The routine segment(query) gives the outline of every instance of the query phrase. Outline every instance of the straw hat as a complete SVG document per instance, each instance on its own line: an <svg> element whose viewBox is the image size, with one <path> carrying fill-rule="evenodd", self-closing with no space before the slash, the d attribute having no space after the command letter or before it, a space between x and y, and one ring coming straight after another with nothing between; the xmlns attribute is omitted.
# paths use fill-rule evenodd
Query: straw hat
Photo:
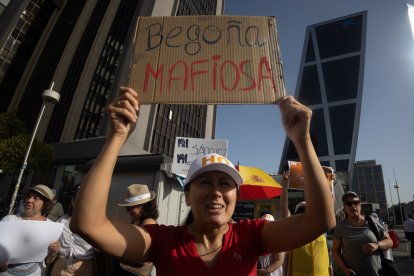
<svg viewBox="0 0 414 276"><path fill-rule="evenodd" d="M295 214L297 213L300 208L305 207L306 207L306 202L304 201L302 201L298 203L295 207Z"/></svg>
<svg viewBox="0 0 414 276"><path fill-rule="evenodd" d="M30 191L34 191L38 193L44 197L48 200L52 202L53 202L54 195L51 189L48 187L42 184L39 184L32 187L28 190Z"/></svg>
<svg viewBox="0 0 414 276"><path fill-rule="evenodd" d="M184 185L186 185L195 179L195 178L203 173L213 171L218 171L223 172L229 175L235 182L239 187L243 182L242 177L231 162L225 157L215 153L212 153L201 157L192 161L187 176L185 180Z"/></svg>
<svg viewBox="0 0 414 276"><path fill-rule="evenodd" d="M152 200L156 197L156 195L154 191L149 191L147 185L139 184L132 184L127 188L124 200L117 205L122 206L134 206L143 204L148 202Z"/></svg>

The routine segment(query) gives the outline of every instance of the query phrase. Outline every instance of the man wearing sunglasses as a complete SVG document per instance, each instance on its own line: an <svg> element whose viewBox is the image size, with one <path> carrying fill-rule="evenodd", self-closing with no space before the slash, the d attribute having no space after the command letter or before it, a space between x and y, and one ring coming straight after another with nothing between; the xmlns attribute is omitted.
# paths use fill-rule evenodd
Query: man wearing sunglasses
<svg viewBox="0 0 414 276"><path fill-rule="evenodd" d="M381 267L381 262L379 250L385 250L391 248L393 243L388 234L384 231L382 240L378 241L370 228L366 219L361 213L361 203L358 195L354 192L348 191L342 197L343 206L345 215L345 219L337 222L333 240L332 251L333 257L338 267L337 275L379 275L379 271Z"/></svg>

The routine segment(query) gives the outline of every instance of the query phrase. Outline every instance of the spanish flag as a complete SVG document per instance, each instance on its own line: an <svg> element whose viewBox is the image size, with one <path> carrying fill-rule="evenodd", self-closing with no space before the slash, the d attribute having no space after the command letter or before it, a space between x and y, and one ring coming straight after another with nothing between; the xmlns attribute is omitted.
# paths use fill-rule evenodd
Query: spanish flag
<svg viewBox="0 0 414 276"><path fill-rule="evenodd" d="M240 166L239 164L238 169L243 179L243 183L240 187L240 199L244 200L265 199L270 199L274 197L280 196L282 187L275 179L267 173L260 169L254 167Z"/></svg>

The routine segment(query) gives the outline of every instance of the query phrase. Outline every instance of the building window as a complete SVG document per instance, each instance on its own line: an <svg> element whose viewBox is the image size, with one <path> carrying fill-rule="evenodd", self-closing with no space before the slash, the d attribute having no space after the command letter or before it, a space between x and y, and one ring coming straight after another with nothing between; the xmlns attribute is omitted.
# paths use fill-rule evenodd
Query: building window
<svg viewBox="0 0 414 276"><path fill-rule="evenodd" d="M315 60L315 56L313 42L312 35L310 31L309 34L308 42L307 46L305 62L310 62Z"/></svg>
<svg viewBox="0 0 414 276"><path fill-rule="evenodd" d="M322 63L322 66L326 91L327 101L331 102L356 98L358 90L359 70L360 56L353 56L353 57L331 61L330 62Z"/></svg>
<svg viewBox="0 0 414 276"><path fill-rule="evenodd" d="M348 104L346 105L330 107L329 112L331 124L332 134L334 148L334 152L336 155L341 154L350 154L351 150L352 142L352 137L354 130L354 125L356 104Z"/></svg>
<svg viewBox="0 0 414 276"><path fill-rule="evenodd" d="M310 130L312 141L318 156L327 156L328 154L328 147L326 133L326 126L323 111L323 109L314 109L313 112L311 126Z"/></svg>
<svg viewBox="0 0 414 276"><path fill-rule="evenodd" d="M341 172L345 172L349 170L349 159L344 159L346 160L336 160L335 163L336 171Z"/></svg>
<svg viewBox="0 0 414 276"><path fill-rule="evenodd" d="M318 74L316 65L309 66L305 66L302 73L300 89L299 96L299 101L306 105L313 105L322 103L320 87Z"/></svg>
<svg viewBox="0 0 414 276"><path fill-rule="evenodd" d="M119 60L124 51L124 45L128 34L129 28L125 27L130 25L133 21L133 17L139 1L133 1L123 0L120 4L110 29L91 83L88 92L86 101L85 101L74 139L82 139L95 137L104 135L104 127L105 109L112 92L114 79L119 64Z"/></svg>
<svg viewBox="0 0 414 276"><path fill-rule="evenodd" d="M340 55L350 53L356 52L361 50L362 24L362 15L357 15L359 16L352 17L315 27L316 34L320 57L322 59Z"/></svg>

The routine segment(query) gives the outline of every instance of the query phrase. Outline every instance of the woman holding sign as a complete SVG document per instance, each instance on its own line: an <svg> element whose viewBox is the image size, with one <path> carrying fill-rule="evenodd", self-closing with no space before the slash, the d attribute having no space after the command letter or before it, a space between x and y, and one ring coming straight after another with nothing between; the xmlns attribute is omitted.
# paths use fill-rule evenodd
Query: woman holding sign
<svg viewBox="0 0 414 276"><path fill-rule="evenodd" d="M31 188L25 196L24 199L24 210L23 214L7 215L0 221L34 220L39 221L51 221L45 216L53 206L53 194L49 187L40 184ZM43 275L45 268L44 263L32 262L31 263L13 264L5 265L7 264L0 264L0 271L0 275L4 276L13 275ZM60 245L57 240L49 245L49 251L54 252L58 252Z"/></svg>
<svg viewBox="0 0 414 276"><path fill-rule="evenodd" d="M283 124L287 134L294 144L299 154L307 182L306 193L308 204L306 212L297 216L293 216L282 221L249 220L232 223L231 219L234 211L242 178L231 162L221 155L211 154L193 161L185 182L185 198L193 213L193 223L183 226L174 226L156 225L136 226L108 219L106 209L110 183L119 152L134 128L138 119L137 113L139 109L138 93L129 88L121 87L118 99L113 103L109 104L107 110L110 120L110 132L105 145L85 179L77 198L71 224L72 230L80 234L100 250L119 258L124 262L133 263L151 261L156 267L157 275L256 275L256 265L258 257L266 253L286 251L309 242L335 225L335 217L332 208L332 198L324 174L312 145L309 133L311 110L290 97L280 98L279 103Z"/></svg>

